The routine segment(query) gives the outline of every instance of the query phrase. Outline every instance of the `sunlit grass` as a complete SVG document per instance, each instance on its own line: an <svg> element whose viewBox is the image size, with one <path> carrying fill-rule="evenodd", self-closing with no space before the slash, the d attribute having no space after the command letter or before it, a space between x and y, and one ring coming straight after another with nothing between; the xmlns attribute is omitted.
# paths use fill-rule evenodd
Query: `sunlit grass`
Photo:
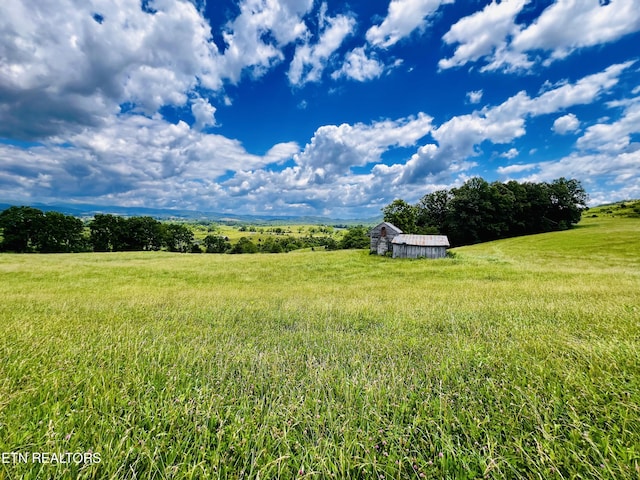
<svg viewBox="0 0 640 480"><path fill-rule="evenodd" d="M481 478L638 478L640 472L640 220L592 218L570 231L520 238L456 249L454 257L435 261L380 258L363 251L301 252L273 255L188 255L159 252L53 255L0 255L0 452L100 452L99 465L0 464L0 477L14 478Z"/></svg>

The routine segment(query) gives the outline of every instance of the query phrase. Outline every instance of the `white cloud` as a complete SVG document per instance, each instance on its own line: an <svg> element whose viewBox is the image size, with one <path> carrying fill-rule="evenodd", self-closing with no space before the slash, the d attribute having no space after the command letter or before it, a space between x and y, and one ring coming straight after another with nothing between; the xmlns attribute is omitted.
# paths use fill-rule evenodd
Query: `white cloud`
<svg viewBox="0 0 640 480"><path fill-rule="evenodd" d="M0 144L0 158L1 170L9 174L8 178L0 179L0 188L8 197L19 198L33 196L44 200L63 201L69 198L90 198L92 202L119 204L140 201L159 206L171 206L168 202L176 202L186 208L197 208L198 202L213 203L212 196L220 192L216 182L218 178L228 172L263 168L271 164L285 162L300 150L296 143L291 142L274 145L264 156L249 154L239 141L212 134L205 134L191 128L185 123L171 124L156 116L149 118L139 115L125 115L111 118L99 128L86 129L65 139L64 145L52 143L24 149Z"/></svg>
<svg viewBox="0 0 640 480"><path fill-rule="evenodd" d="M578 119L575 114L570 113L557 118L553 124L552 130L556 133L563 135L575 132L579 129L580 123Z"/></svg>
<svg viewBox="0 0 640 480"><path fill-rule="evenodd" d="M501 175L506 175L508 176L514 174L519 173L537 168L537 164L536 163L532 164L518 164L499 167L497 168L497 172Z"/></svg>
<svg viewBox="0 0 640 480"><path fill-rule="evenodd" d="M346 15L339 15L335 17L327 18L321 13L321 24L323 28L317 43L313 45L306 43L297 46L294 56L289 68L288 77L291 84L298 86L302 85L308 82L315 82L320 81L323 72L326 66L327 62L336 50L340 47L347 36L353 33L355 26L355 19ZM326 7L321 10L322 13Z"/></svg>
<svg viewBox="0 0 640 480"><path fill-rule="evenodd" d="M518 29L515 23L515 18L529 0L506 0L498 3L494 0L482 10L460 20L444 35L443 41L448 44L458 44L452 58L440 60L439 67L445 69L463 65L468 62L477 60L482 57L488 56L497 50L499 46L505 42L505 38L515 33Z"/></svg>
<svg viewBox="0 0 640 480"><path fill-rule="evenodd" d="M482 67L483 71L503 70L508 71L530 70L533 66L541 62L545 65L563 58L581 48L591 47L615 41L628 34L640 31L640 12L636 0L618 0L607 2L596 0L558 0L544 10L541 15L528 25L516 24L515 19L531 0L505 0L499 3L494 1L482 10L458 21L442 39L448 44L457 44L454 56L439 62L440 68L450 68L485 59L486 64Z"/></svg>
<svg viewBox="0 0 640 480"><path fill-rule="evenodd" d="M416 117L410 117L393 120L378 121L368 125L359 123L354 125L347 124L323 126L317 129L311 141L307 144L302 152L295 157L297 164L304 167L321 168L328 174L346 173L350 167L364 165L374 162L379 162L381 155L391 147L406 147L414 145L418 140L431 132L432 118L422 113Z"/></svg>
<svg viewBox="0 0 640 480"><path fill-rule="evenodd" d="M240 5L240 15L227 25L227 29L222 35L227 46L222 60L224 68L225 76L235 83L239 82L242 72L247 68L254 77L259 77L275 65L284 59L282 47L297 40L306 38L309 33L306 25L302 19L313 7L313 0L288 1L268 0L243 0ZM269 33L271 38L266 37Z"/></svg>
<svg viewBox="0 0 640 480"><path fill-rule="evenodd" d="M624 63L612 65L601 72L584 77L574 84L565 84L557 88L547 91L538 97L530 106L532 109L532 113L537 115L554 112L574 105L589 104L595 101L601 95L616 85L619 81L619 77L622 72L633 65L636 61L629 61Z"/></svg>
<svg viewBox="0 0 640 480"><path fill-rule="evenodd" d="M502 154L500 156L504 158L510 159L510 160L515 158L519 155L519 151L515 148L512 148Z"/></svg>
<svg viewBox="0 0 640 480"><path fill-rule="evenodd" d="M320 211L330 207L334 215L350 215L361 213L365 209L375 208L374 213L378 211L380 199L390 202L392 196L402 194L401 186L393 187L382 185L384 178L373 173L353 174L350 168L375 163L374 171L381 172L385 164L380 163L382 155L393 148L413 146L416 142L430 131L432 119L424 114L418 116L360 124L325 125L317 129L313 137L300 153L293 155L295 165L280 171L270 171L263 169L239 172L222 185L231 197L248 198L270 209L300 214Z"/></svg>
<svg viewBox="0 0 640 480"><path fill-rule="evenodd" d="M474 104L478 104L481 100L483 96L483 90L479 90L477 91L471 91L466 94L469 103Z"/></svg>
<svg viewBox="0 0 640 480"><path fill-rule="evenodd" d="M67 0L42 0L37 2L0 2L0 97L5 101L0 113L0 135L31 139L56 134L66 129L100 124L119 110L119 105L126 102L134 104L139 111L152 114L162 105L184 105L188 99L186 94L199 85L212 89L220 88L222 81L219 52L211 39L210 27L191 3L182 1L163 1L154 3L155 14L143 11L139 2L97 0L82 2Z"/></svg>
<svg viewBox="0 0 640 480"><path fill-rule="evenodd" d="M354 49L346 55L344 63L341 69L336 71L332 74L332 78L336 79L341 77L345 77L362 82L377 78L383 73L384 68L381 62L372 57L368 57L364 47L360 47Z"/></svg>
<svg viewBox="0 0 640 480"><path fill-rule="evenodd" d="M587 154L576 152L557 160L537 163L538 172L522 179L526 181L550 181L556 178L563 177L583 179L600 179L611 185L617 185L621 188L627 188L631 185L640 185L640 149L634 151L620 154L606 152Z"/></svg>
<svg viewBox="0 0 640 480"><path fill-rule="evenodd" d="M215 116L216 108L210 105L209 101L201 98L198 98L192 101L191 110L195 120L193 128L197 130L201 130L206 127L216 125Z"/></svg>
<svg viewBox="0 0 640 480"><path fill-rule="evenodd" d="M428 115L361 124L328 125L318 128L311 139L300 152L292 154L294 165L279 171L261 168L241 169L221 186L221 203L232 206L234 200L263 206L267 209L302 214L331 208L334 215L351 215L363 212L377 212L380 205L399 197L414 201L412 196L440 188L448 188L467 179L484 142L507 145L525 134L527 120L532 117L557 112L575 105L594 101L615 85L618 75L631 64L613 65L601 73L588 76L574 83L563 82L547 88L536 97L529 97L524 91L512 96L499 105L486 107L466 115L457 116L436 127ZM579 171L580 161L564 159L565 171L554 166L554 162L540 162L499 167L496 173L508 176L530 173L530 178L551 179ZM633 170L635 158L629 153L612 163L615 173L612 181L626 178ZM416 148L415 153L406 161L388 165L382 160L386 153L397 147ZM503 156L513 160L519 153L516 148L510 146ZM372 166L369 173L355 174L354 167ZM625 124L630 125L635 119L629 106L629 114ZM604 175L608 169L601 164L594 172ZM595 160L585 160L586 154L582 159L595 169ZM296 151L294 145L287 150L289 154ZM420 189L410 189L409 185L420 185Z"/></svg>
<svg viewBox="0 0 640 480"><path fill-rule="evenodd" d="M627 34L640 30L640 11L636 0L616 0L605 3L598 0L559 0L546 9L535 22L517 34L512 42L512 46L515 50L523 52L541 49L551 51L551 59L563 58L576 49L598 45L616 40Z"/></svg>
<svg viewBox="0 0 640 480"><path fill-rule="evenodd" d="M407 37L415 30L426 26L427 19L435 13L442 5L451 3L455 0L391 0L386 17L380 25L374 25L367 31L366 36L369 43L378 47L387 48L393 45L403 38Z"/></svg>
<svg viewBox="0 0 640 480"><path fill-rule="evenodd" d="M506 144L526 134L526 122L527 118L556 112L577 105L591 103L617 83L619 75L633 64L632 62L610 66L602 72L584 77L573 84L563 83L542 93L538 97L532 98L522 91L496 106L483 108L470 114L455 116L432 131L432 136L437 143L421 147L402 168L401 183L416 183L446 170L450 173L458 171L472 158L481 153L479 149L481 144L486 141L496 144Z"/></svg>
<svg viewBox="0 0 640 480"><path fill-rule="evenodd" d="M577 141L577 147L582 150L588 150L615 153L624 153L632 150L636 150L640 149L640 143L632 143L631 139L631 135L640 133L640 98L636 98L635 101L631 102L625 109L621 117L616 121L608 124L600 123L588 127L585 132Z"/></svg>

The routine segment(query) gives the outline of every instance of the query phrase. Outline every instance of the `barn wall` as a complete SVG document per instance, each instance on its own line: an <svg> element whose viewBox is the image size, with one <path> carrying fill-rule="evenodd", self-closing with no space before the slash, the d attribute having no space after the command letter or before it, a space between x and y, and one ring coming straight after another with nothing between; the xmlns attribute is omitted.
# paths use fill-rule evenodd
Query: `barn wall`
<svg viewBox="0 0 640 480"><path fill-rule="evenodd" d="M398 233L387 227L387 232L386 236L388 248L385 249L384 246L380 249L382 253L379 252L379 243L381 232L381 228L385 225L380 224L374 228L370 231L370 252L373 253L384 254L385 251L391 249L391 242Z"/></svg>
<svg viewBox="0 0 640 480"><path fill-rule="evenodd" d="M401 244L393 244L393 258L444 258L446 255L446 247L436 247L420 246Z"/></svg>

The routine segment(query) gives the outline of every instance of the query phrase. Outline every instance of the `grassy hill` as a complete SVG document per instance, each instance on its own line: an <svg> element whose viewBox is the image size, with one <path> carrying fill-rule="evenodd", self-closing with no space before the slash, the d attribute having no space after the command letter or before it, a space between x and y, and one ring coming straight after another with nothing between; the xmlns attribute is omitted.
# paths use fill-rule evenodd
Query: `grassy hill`
<svg viewBox="0 0 640 480"><path fill-rule="evenodd" d="M49 255L0 255L0 452L99 452L99 464L0 462L1 478L639 478L640 469L640 220L595 213L573 230L506 240L455 249L453 258L438 260L396 260L368 255L366 251L303 252L275 255L184 255L161 252Z"/></svg>
<svg viewBox="0 0 640 480"><path fill-rule="evenodd" d="M615 217L640 218L640 200L630 200L626 201L603 205L590 209L583 214L588 218L597 218L598 216Z"/></svg>

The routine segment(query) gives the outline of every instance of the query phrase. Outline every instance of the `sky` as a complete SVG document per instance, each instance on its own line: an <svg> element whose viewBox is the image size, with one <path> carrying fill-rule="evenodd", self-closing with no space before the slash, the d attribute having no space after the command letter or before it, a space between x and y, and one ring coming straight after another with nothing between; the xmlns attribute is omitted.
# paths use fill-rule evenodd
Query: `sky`
<svg viewBox="0 0 640 480"><path fill-rule="evenodd" d="M640 9L636 0L243 0L1 0L0 5L0 201L14 204L55 203L163 208L264 215L320 215L335 218L364 218L381 214L381 208L399 197L413 204L430 191L453 188L478 175L488 181L549 181L561 177L579 179L589 195L591 205L640 197Z"/></svg>

